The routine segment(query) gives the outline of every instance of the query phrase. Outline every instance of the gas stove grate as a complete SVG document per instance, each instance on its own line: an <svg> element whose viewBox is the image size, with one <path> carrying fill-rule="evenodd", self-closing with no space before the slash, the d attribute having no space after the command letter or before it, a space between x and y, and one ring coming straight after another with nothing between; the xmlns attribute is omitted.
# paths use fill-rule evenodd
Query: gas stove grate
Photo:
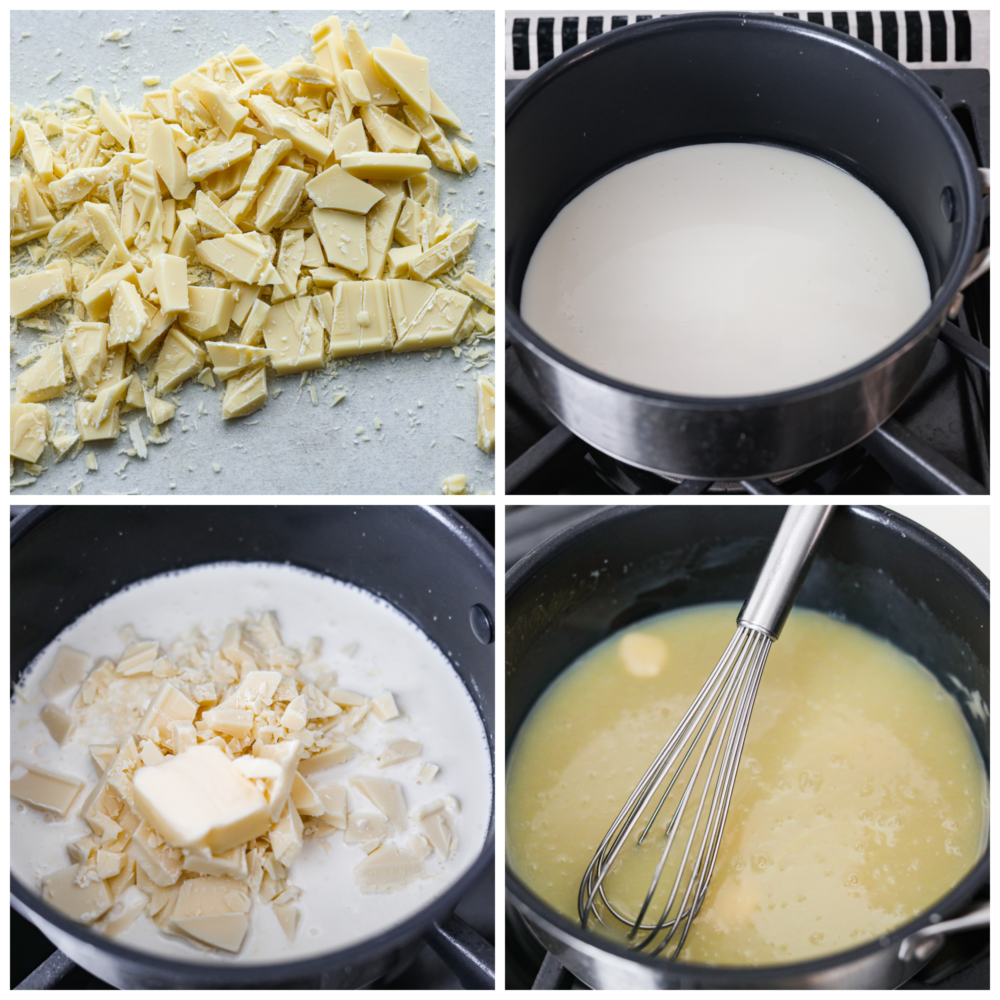
<svg viewBox="0 0 1000 1000"><path fill-rule="evenodd" d="M776 11L772 13L828 26L872 44L911 68L989 68L989 11ZM671 16L689 12L678 11L667 14L644 12L586 13L546 12L508 12L506 16L505 47L505 70L507 80L522 79L558 55L580 43L604 33L658 16Z"/></svg>

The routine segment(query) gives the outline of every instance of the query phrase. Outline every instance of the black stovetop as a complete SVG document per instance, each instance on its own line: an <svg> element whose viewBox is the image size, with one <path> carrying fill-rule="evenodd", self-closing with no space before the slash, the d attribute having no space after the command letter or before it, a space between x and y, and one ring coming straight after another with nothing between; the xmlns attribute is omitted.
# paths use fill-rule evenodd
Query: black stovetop
<svg viewBox="0 0 1000 1000"><path fill-rule="evenodd" d="M989 492L989 273L966 289L961 313L940 338L925 372L903 406L875 434L844 452L783 480L722 483L675 480L636 468L606 455L575 437L553 416L527 378L513 346L506 347L506 492L517 495L696 494L709 492L831 495L980 494ZM979 166L989 166L989 72L984 69L915 70L950 107L971 142ZM989 246L989 221L987 217L981 245ZM508 95L521 81L507 80Z"/></svg>

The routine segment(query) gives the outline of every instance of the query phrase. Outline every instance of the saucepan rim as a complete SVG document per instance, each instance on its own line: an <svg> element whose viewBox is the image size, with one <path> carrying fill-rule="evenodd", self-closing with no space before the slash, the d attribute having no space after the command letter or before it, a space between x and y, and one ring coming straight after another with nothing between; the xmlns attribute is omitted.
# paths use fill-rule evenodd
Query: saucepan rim
<svg viewBox="0 0 1000 1000"><path fill-rule="evenodd" d="M846 370L819 381L774 392L743 396L694 396L665 392L615 379L575 361L536 333L524 320L508 291L506 302L508 326L521 344L556 366L617 391L659 403L706 410L761 407L805 401L849 385L871 372L890 365L938 325L968 273L979 242L983 219L982 182L970 143L950 110L916 74L880 50L832 28L779 15L761 13L705 12L656 18L606 32L559 55L522 82L506 101L505 128L509 128L522 107L554 80L607 51L632 44L648 35L665 34L693 25L752 23L766 29L813 37L843 49L853 57L872 62L921 100L946 134L961 165L970 212L961 225L961 238L950 268L926 310L900 337L876 354ZM814 152L798 150L825 159Z"/></svg>
<svg viewBox="0 0 1000 1000"><path fill-rule="evenodd" d="M411 916L391 927L346 947L283 962L236 962L226 964L169 958L125 946L69 919L53 908L12 873L10 877L12 903L29 921L35 915L82 944L98 950L125 967L189 981L196 978L208 986L224 986L251 981L260 984L318 976L334 967L342 967L389 953L422 937L434 923L452 911L466 892L495 862L496 778L496 733L490 744L490 780L493 788L487 834L476 858L448 888ZM431 521L453 534L482 564L485 571L495 577L495 552L477 530L453 511L434 505L413 505L429 516ZM19 516L11 525L11 551L23 537L60 511L73 509L76 505L34 507ZM411 621L406 611L392 604ZM476 708L485 731L488 727ZM452 660L442 649L442 653L450 664Z"/></svg>
<svg viewBox="0 0 1000 1000"><path fill-rule="evenodd" d="M515 906L544 921L578 945L658 971L705 980L738 978L748 987L770 983L778 976L806 977L834 969L894 947L911 934L937 921L937 914L949 914L970 901L975 892L988 881L990 848L988 840L983 853L965 877L928 909L882 937L855 948L803 962L757 966L714 966L654 957L638 953L582 929L541 899L513 870L505 858L505 888ZM552 534L511 568L506 575L506 604L524 585L570 546L609 522L659 507L655 505L621 505L601 508ZM866 521L878 523L937 557L966 581L984 601L989 602L989 582L984 573L959 551L925 527L896 512L880 506L847 505L852 512ZM515 733L506 734L506 753L510 751ZM989 761L983 756L984 767L989 775Z"/></svg>

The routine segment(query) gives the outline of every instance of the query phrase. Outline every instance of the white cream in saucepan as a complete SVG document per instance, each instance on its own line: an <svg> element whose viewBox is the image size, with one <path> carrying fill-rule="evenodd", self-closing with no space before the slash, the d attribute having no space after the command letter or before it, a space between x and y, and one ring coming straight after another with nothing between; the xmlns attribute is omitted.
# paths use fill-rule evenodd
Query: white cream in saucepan
<svg viewBox="0 0 1000 1000"><path fill-rule="evenodd" d="M644 157L605 175L563 208L539 241L524 278L520 313L537 334L580 364L614 379L664 392L708 397L757 395L815 383L873 357L904 334L929 306L931 289L917 245L902 222L882 199L851 175L818 158L779 147L744 143L713 143L678 148Z"/></svg>
<svg viewBox="0 0 1000 1000"><path fill-rule="evenodd" d="M254 901L250 930L239 955L205 949L191 942L162 934L143 914L116 939L121 944L189 961L238 962L282 961L330 951L368 938L413 915L452 884L478 855L488 831L492 804L491 764L485 732L470 695L442 652L408 619L371 593L288 565L226 563L155 577L113 595L69 627L39 656L12 702L11 757L82 778L88 785L63 821L11 800L11 872L36 890L42 876L68 865L67 844L90 832L78 809L97 776L88 748L90 743L111 742L105 734L75 732L61 749L38 718L46 699L39 688L58 648L65 644L95 656L118 657L124 647L118 631L130 624L141 638L156 638L164 647L200 626L216 648L227 623L269 610L277 612L285 644L303 649L314 635L323 641L319 661L337 672L339 686L373 696L391 690L402 716L385 725L368 719L351 740L366 750L376 750L390 736L417 740L424 746L420 759L377 771L368 753L313 777L342 784L358 773L389 777L402 785L409 810L451 794L460 802L458 851L445 862L433 853L426 861L428 876L397 892L361 895L352 870L366 856L358 846L346 846L339 832L326 841L308 840L292 866L289 881L304 890L297 904L302 913L294 943L290 945L270 906ZM418 778L420 763L438 764L441 772L429 783ZM76 689L56 702L68 708Z"/></svg>

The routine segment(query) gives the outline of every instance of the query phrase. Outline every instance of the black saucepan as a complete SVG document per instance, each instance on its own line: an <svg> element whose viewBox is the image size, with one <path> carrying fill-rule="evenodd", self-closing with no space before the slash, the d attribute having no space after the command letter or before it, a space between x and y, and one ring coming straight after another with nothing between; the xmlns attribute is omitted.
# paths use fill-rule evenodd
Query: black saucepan
<svg viewBox="0 0 1000 1000"><path fill-rule="evenodd" d="M553 536L507 573L506 624L506 737L509 748L528 712L556 675L582 653L629 623L672 609L705 602L742 601L749 593L785 509L773 506L673 506L607 508ZM840 616L888 640L923 663L960 702L985 761L989 762L989 583L980 571L941 539L903 517L880 507L838 507L824 534L796 605ZM537 937L564 966L594 988L895 988L914 974L938 950L943 936L926 937L930 925L965 911L976 892L988 884L988 853L936 906L879 941L816 961L754 969L716 968L644 957L585 932L545 904L507 867L507 897Z"/></svg>
<svg viewBox="0 0 1000 1000"><path fill-rule="evenodd" d="M506 223L507 323L528 376L549 407L570 430L605 453L645 469L694 479L739 480L776 475L814 463L849 447L871 433L903 403L925 367L949 307L970 272L983 224L982 184L973 153L956 119L929 87L897 61L844 33L802 21L765 14L712 13L658 18L604 34L557 57L514 91L506 109ZM580 365L547 343L519 315L522 281L538 240L559 211L584 188L618 166L661 149L722 140L774 144L816 155L851 173L877 193L908 227L925 262L932 294L931 304L914 326L879 354L846 372L802 388L745 398L702 398L663 393L622 383ZM624 294L619 285L628 276L608 274L608 295Z"/></svg>
<svg viewBox="0 0 1000 1000"><path fill-rule="evenodd" d="M383 597L414 621L448 658L476 702L493 751L495 727L494 556L492 548L456 514L438 507L232 506L36 508L20 518L11 529L11 685L60 631L97 603L130 583L164 572L219 560L286 562L347 581ZM488 839L475 863L459 880L421 912L372 939L313 958L266 965L219 965L171 960L134 951L76 924L45 904L33 890L11 877L12 904L78 965L119 988L251 988L274 985L329 989L362 987L410 961L423 940L447 954L450 965L469 987L492 988L492 948L451 913L461 897L494 862L492 819Z"/></svg>

